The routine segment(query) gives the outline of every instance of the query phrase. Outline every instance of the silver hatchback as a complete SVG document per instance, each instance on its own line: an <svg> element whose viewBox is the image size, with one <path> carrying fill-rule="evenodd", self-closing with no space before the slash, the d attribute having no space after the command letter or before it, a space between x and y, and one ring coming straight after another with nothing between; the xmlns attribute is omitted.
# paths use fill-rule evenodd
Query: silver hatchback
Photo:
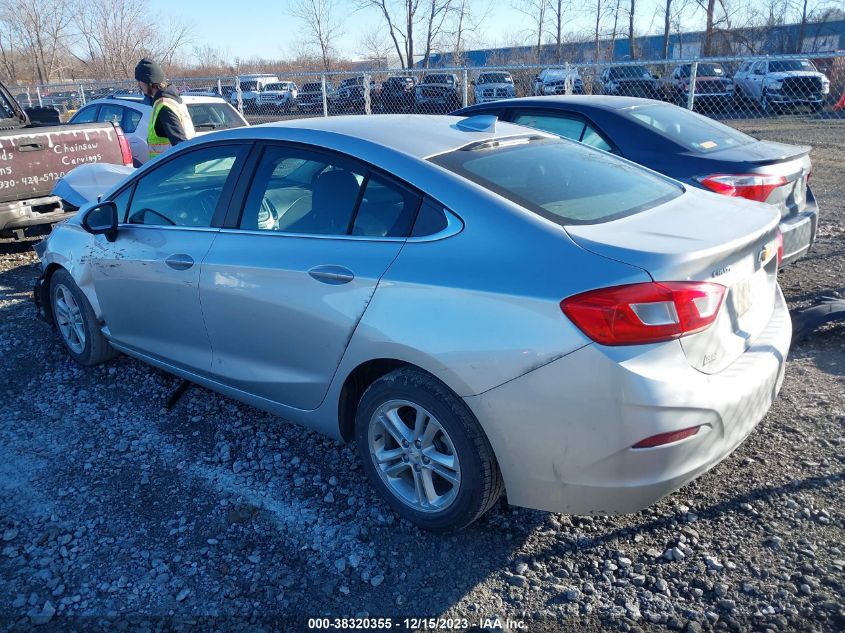
<svg viewBox="0 0 845 633"><path fill-rule="evenodd" d="M431 530L466 526L486 512L506 490L509 503L572 514L636 512L709 469L735 449L766 413L780 387L792 326L777 282L778 214L771 206L695 190L601 151L487 117L461 118L398 115L300 120L223 132L186 143L145 166L51 234L37 249L44 271L34 294L44 317L55 325L70 355L85 366L103 362L118 350L199 384L337 438L356 442L369 479L399 514Z"/></svg>

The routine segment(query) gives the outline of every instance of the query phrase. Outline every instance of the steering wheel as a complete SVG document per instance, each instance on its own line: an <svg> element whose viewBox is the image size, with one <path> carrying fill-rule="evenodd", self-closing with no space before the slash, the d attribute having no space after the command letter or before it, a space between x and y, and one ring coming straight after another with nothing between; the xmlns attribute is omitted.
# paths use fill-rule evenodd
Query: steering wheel
<svg viewBox="0 0 845 633"><path fill-rule="evenodd" d="M148 213L149 214L156 216L160 218L168 225L175 226L176 222L160 213L150 208L143 208L132 214L129 219L129 223L136 224L146 224L145 219Z"/></svg>

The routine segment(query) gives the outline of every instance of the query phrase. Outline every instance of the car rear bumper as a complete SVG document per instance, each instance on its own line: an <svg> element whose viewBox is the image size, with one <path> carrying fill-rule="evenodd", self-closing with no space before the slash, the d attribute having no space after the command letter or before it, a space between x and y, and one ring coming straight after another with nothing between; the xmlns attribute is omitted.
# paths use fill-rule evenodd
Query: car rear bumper
<svg viewBox="0 0 845 633"><path fill-rule="evenodd" d="M784 245L781 266L795 261L805 255L813 244L817 232L819 211L817 203L810 189L808 187L806 205L803 211L797 214L783 219L779 225L783 238Z"/></svg>
<svg viewBox="0 0 845 633"><path fill-rule="evenodd" d="M677 342L635 348L588 345L563 358L480 395L465 398L485 430L498 459L510 504L570 514L622 514L641 510L715 466L741 444L767 412L781 386L792 331L790 317L779 287L771 320L747 351L719 374L705 375L690 366ZM633 445L650 436L702 425L697 435L656 448L634 449Z"/></svg>
<svg viewBox="0 0 845 633"><path fill-rule="evenodd" d="M9 231L36 226L56 223L72 217L74 213L65 210L60 199L54 195L42 198L16 201L0 204L0 231Z"/></svg>

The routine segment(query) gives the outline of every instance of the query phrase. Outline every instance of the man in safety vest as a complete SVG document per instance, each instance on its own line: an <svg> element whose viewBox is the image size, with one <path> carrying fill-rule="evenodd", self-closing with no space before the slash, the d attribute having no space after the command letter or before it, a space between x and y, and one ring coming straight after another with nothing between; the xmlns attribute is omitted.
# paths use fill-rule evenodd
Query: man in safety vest
<svg viewBox="0 0 845 633"><path fill-rule="evenodd" d="M135 75L140 91L151 100L153 107L148 126L147 141L149 148L149 158L153 159L171 147L194 137L195 131L187 109L175 88L168 85L163 70L155 61L144 57L135 68Z"/></svg>

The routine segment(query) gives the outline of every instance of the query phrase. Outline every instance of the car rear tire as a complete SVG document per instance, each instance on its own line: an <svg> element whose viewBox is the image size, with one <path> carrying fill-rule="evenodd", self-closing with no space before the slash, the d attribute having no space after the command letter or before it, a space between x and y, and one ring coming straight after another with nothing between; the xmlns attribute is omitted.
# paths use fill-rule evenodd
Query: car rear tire
<svg viewBox="0 0 845 633"><path fill-rule="evenodd" d="M484 515L502 495L504 485L492 448L476 418L464 402L439 380L415 368L400 368L374 381L361 398L356 414L355 427L356 440L364 468L371 483L397 514L426 530L443 531L461 529Z"/></svg>
<svg viewBox="0 0 845 633"><path fill-rule="evenodd" d="M62 269L53 274L50 281L50 304L54 321L64 346L73 359L80 364L86 366L96 365L115 357L116 353L102 333L97 319L90 304L84 294L67 271Z"/></svg>

